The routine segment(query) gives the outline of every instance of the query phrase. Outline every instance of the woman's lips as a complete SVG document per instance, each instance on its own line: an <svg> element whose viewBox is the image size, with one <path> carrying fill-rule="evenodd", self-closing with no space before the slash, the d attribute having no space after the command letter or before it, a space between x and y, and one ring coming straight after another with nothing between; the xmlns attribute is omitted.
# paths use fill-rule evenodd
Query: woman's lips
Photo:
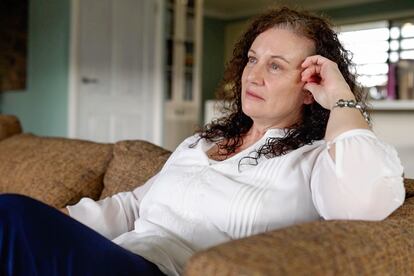
<svg viewBox="0 0 414 276"><path fill-rule="evenodd" d="M246 90L246 96L250 98L252 98L258 100L264 100L264 98L260 97L260 96L253 92L248 90Z"/></svg>

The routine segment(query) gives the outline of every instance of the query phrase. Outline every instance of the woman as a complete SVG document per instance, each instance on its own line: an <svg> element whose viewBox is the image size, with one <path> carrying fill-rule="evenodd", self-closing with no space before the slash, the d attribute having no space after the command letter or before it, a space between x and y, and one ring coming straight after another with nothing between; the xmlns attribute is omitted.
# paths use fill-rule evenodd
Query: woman
<svg viewBox="0 0 414 276"><path fill-rule="evenodd" d="M90 227L86 227L44 205L21 196L2 196L2 218L2 266L15 273L63 274L152 275L162 274L177 275L182 273L185 263L194 252L227 241L296 224L320 219L383 220L405 201L401 166L395 150L377 139L370 129L361 94L349 69L350 60L328 23L324 19L285 8L270 11L256 18L236 46L233 57L226 71L223 85L231 89L221 91L226 101L230 102L229 115L206 126L197 134L186 139L171 156L161 171L144 185L131 192L121 193L97 202L84 198L77 205L67 207L70 216ZM23 263L28 264L26 270L18 266Z"/></svg>

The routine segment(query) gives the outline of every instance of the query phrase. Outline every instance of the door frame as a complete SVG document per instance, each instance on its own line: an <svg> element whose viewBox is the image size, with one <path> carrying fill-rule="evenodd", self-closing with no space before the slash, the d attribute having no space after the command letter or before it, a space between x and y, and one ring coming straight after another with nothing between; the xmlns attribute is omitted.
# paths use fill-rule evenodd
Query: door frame
<svg viewBox="0 0 414 276"><path fill-rule="evenodd" d="M68 128L67 132L69 138L77 138L78 121L79 107L78 103L79 97L79 89L78 85L79 75L79 44L80 26L79 22L80 18L80 0L71 0L70 15L69 59L68 82ZM162 136L163 134L164 116L163 112L164 98L164 86L163 63L164 58L163 53L163 33L164 5L162 0L156 0L156 13L159 18L154 27L155 44L154 46L156 54L154 58L155 60L155 64L153 73L155 81L153 93L155 100L153 113L151 115L154 121L154 131L153 135L154 139L153 143L162 146L163 140Z"/></svg>

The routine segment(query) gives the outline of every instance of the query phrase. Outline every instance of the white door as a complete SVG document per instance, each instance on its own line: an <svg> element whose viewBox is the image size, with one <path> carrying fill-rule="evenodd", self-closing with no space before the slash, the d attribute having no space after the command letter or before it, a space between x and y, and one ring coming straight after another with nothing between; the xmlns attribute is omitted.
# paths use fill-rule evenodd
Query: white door
<svg viewBox="0 0 414 276"><path fill-rule="evenodd" d="M157 144L161 144L162 114L162 81L161 68L162 64L160 43L161 43L162 9L160 0L77 0L73 10L78 14L72 18L77 21L72 32L72 39L76 39L72 44L72 71L72 102L75 107L71 107L72 113L72 131L71 136L102 142L113 142L126 139L143 139Z"/></svg>

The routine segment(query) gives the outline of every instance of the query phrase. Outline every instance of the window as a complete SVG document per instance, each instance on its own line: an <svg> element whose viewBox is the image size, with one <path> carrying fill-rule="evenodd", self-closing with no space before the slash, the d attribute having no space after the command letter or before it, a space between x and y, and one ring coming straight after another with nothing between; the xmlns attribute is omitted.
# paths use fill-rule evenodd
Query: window
<svg viewBox="0 0 414 276"><path fill-rule="evenodd" d="M343 44L345 48L353 53L353 61L356 66L357 80L367 91L370 97L377 100L384 99L414 99L414 19L402 19L404 20L384 21L380 21L361 24L346 25L339 28L338 38Z"/></svg>

